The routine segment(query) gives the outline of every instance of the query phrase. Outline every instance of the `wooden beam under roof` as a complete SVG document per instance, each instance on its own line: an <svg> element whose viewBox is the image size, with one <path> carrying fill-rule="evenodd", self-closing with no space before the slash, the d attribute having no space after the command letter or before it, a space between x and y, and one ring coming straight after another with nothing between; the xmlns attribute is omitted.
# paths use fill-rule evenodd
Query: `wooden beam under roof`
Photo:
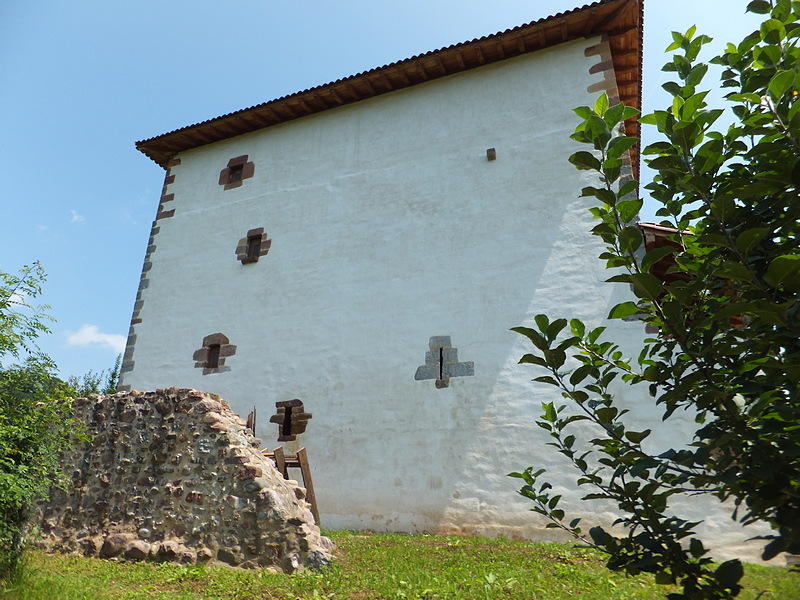
<svg viewBox="0 0 800 600"><path fill-rule="evenodd" d="M402 66L395 71L395 72L401 80L405 86L409 86L412 84L411 83Z"/></svg>

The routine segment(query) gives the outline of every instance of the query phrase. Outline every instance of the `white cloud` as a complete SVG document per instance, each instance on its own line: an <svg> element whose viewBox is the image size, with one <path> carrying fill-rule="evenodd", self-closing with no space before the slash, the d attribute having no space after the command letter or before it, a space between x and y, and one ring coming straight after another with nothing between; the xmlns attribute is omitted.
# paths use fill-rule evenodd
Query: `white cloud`
<svg viewBox="0 0 800 600"><path fill-rule="evenodd" d="M67 337L66 341L69 346L86 346L96 344L113 350L117 353L122 353L126 345L126 337L119 334L112 334L102 333L97 326L89 324L84 324L77 332L65 331Z"/></svg>
<svg viewBox="0 0 800 600"><path fill-rule="evenodd" d="M71 221L69 221L73 223L86 221L84 216L79 214L74 210L70 210L71 216L72 214Z"/></svg>

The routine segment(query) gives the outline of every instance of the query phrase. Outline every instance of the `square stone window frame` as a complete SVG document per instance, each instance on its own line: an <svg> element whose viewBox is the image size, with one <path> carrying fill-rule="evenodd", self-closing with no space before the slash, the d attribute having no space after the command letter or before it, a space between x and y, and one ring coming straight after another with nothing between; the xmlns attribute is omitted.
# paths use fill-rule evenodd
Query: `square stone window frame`
<svg viewBox="0 0 800 600"><path fill-rule="evenodd" d="M243 265L250 264L257 262L260 257L267 255L271 246L271 241L262 227L249 230L244 238L239 240L235 251L236 257ZM251 253L253 239L258 239L259 247L259 251L257 255Z"/></svg>
<svg viewBox="0 0 800 600"><path fill-rule="evenodd" d="M201 368L203 376L214 373L220 373L231 369L225 366L226 358L235 355L237 347L229 343L229 339L223 333L216 333L204 337L202 347L194 352L193 359L195 362L195 368ZM211 351L215 346L219 348L219 357L216 365L212 366L212 362Z"/></svg>
<svg viewBox="0 0 800 600"><path fill-rule="evenodd" d="M244 180L254 177L254 163L248 160L249 155L242 155L229 160L225 169L220 172L219 183L225 191L239 187L243 185Z"/></svg>

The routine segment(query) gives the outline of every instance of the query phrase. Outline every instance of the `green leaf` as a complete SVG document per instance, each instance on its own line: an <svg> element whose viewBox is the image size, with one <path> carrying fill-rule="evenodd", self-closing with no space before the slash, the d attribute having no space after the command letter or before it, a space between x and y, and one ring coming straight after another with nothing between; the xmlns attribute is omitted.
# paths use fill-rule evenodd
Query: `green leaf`
<svg viewBox="0 0 800 600"><path fill-rule="evenodd" d="M652 301L656 301L660 297L664 290L662 283L654 276L648 273L638 273L632 275L634 294L638 297Z"/></svg>
<svg viewBox="0 0 800 600"><path fill-rule="evenodd" d="M697 111L704 106L704 100L708 93L707 91L692 95L691 97L686 100L680 111L681 119L686 120L692 119Z"/></svg>
<svg viewBox="0 0 800 600"><path fill-rule="evenodd" d="M597 99L594 106L594 113L598 116L603 117L608 109L609 105L607 94L604 91Z"/></svg>
<svg viewBox="0 0 800 600"><path fill-rule="evenodd" d="M613 135L603 119L597 116L594 116L586 121L586 133L589 137L594 145L595 149L600 150L604 149Z"/></svg>
<svg viewBox="0 0 800 600"><path fill-rule="evenodd" d="M533 329L524 327L515 327L510 329L525 336L540 350L545 351L549 349L549 346L543 336L537 331Z"/></svg>
<svg viewBox="0 0 800 600"><path fill-rule="evenodd" d="M726 195L716 196L712 202L712 211L722 222L726 222L736 210L735 199L731 196Z"/></svg>
<svg viewBox="0 0 800 600"><path fill-rule="evenodd" d="M619 136L612 139L609 144L607 151L607 156L610 158L620 158L627 151L635 145L638 141L638 139L634 137Z"/></svg>
<svg viewBox="0 0 800 600"><path fill-rule="evenodd" d="M686 84L690 86L695 86L699 85L702 81L708 70L708 65L703 63L702 63L692 68L688 75L686 79ZM685 115L684 118L688 118L691 114L689 115ZM703 95L704 97L707 92L704 92Z"/></svg>
<svg viewBox="0 0 800 600"><path fill-rule="evenodd" d="M567 325L567 320L562 318L556 320L549 324L546 330L546 336L549 341L554 340L558 335Z"/></svg>
<svg viewBox="0 0 800 600"><path fill-rule="evenodd" d="M767 89L775 102L779 102L784 95L793 85L795 78L795 73L791 71L779 71L770 81Z"/></svg>
<svg viewBox="0 0 800 600"><path fill-rule="evenodd" d="M610 190L592 187L583 187L581 197L589 196L593 196L597 198L606 205L613 206L616 202L616 195Z"/></svg>
<svg viewBox="0 0 800 600"><path fill-rule="evenodd" d="M716 275L724 279L728 279L750 283L754 283L754 274L744 264L733 261L724 261L715 271Z"/></svg>
<svg viewBox="0 0 800 600"><path fill-rule="evenodd" d="M628 223L634 220L638 215L644 202L639 198L635 199L619 201L616 206L620 219L624 223Z"/></svg>
<svg viewBox="0 0 800 600"><path fill-rule="evenodd" d="M599 171L601 168L601 161L593 154L586 151L579 151L569 157L569 162L581 170L595 170Z"/></svg>
<svg viewBox="0 0 800 600"><path fill-rule="evenodd" d="M569 380L571 385L575 386L581 383L589 374L593 368L591 365L583 365L577 368L570 376Z"/></svg>
<svg viewBox="0 0 800 600"><path fill-rule="evenodd" d="M526 354L520 359L518 364L535 364L540 366L547 367L546 361L541 357L534 355L530 354Z"/></svg>
<svg viewBox="0 0 800 600"><path fill-rule="evenodd" d="M618 180L621 172L622 163L621 159L609 158L603 162L602 169L603 174L607 182L612 184Z"/></svg>
<svg viewBox="0 0 800 600"><path fill-rule="evenodd" d="M758 94L752 93L735 93L727 96L728 99L734 102L747 102L757 105L761 103L761 98Z"/></svg>
<svg viewBox="0 0 800 600"><path fill-rule="evenodd" d="M619 414L618 410L613 407L606 406L594 410L599 422L603 424L610 424Z"/></svg>
<svg viewBox="0 0 800 600"><path fill-rule="evenodd" d="M610 129L612 129L617 126L620 121L622 120L625 106L621 103L618 103L608 109L603 118Z"/></svg>
<svg viewBox="0 0 800 600"><path fill-rule="evenodd" d="M640 247L643 241L643 237L640 228L634 225L623 227L619 233L619 237L618 237L620 248L625 252L632 254ZM637 199L636 201L625 201L619 203L623 204L635 202L640 203ZM630 222L634 215L626 222ZM631 205L629 208L633 208Z"/></svg>
<svg viewBox="0 0 800 600"><path fill-rule="evenodd" d="M754 0L748 4L746 10L753 13L760 14L769 14L771 8L770 3L765 0Z"/></svg>
<svg viewBox="0 0 800 600"><path fill-rule="evenodd" d="M691 121L680 121L673 126L673 131L672 138L683 150L689 150L698 144L701 139L700 135L702 132L698 124Z"/></svg>
<svg viewBox="0 0 800 600"><path fill-rule="evenodd" d="M684 35L678 32L672 31L671 34L673 41L665 50L665 52L670 52L677 49L681 48L685 38Z"/></svg>
<svg viewBox="0 0 800 600"><path fill-rule="evenodd" d="M666 257L678 251L678 249L671 246L662 246L664 247L657 248L646 253L641 262L641 270L644 272L649 272L653 265L654 265Z"/></svg>
<svg viewBox="0 0 800 600"><path fill-rule="evenodd" d="M585 326L580 320L576 319L571 319L569 323L571 332L574 335L578 337L583 337L585 332Z"/></svg>
<svg viewBox="0 0 800 600"><path fill-rule="evenodd" d="M640 111L630 106L625 105L623 111L623 121L630 119L640 114Z"/></svg>
<svg viewBox="0 0 800 600"><path fill-rule="evenodd" d="M633 179L630 179L621 186L620 187L617 193L617 197L622 198L633 192L638 188L639 182Z"/></svg>
<svg viewBox="0 0 800 600"><path fill-rule="evenodd" d="M609 283L625 283L630 284L632 283L631 274L629 273L624 273L615 275L604 280Z"/></svg>
<svg viewBox="0 0 800 600"><path fill-rule="evenodd" d="M776 288L784 285L789 284L790 289L796 289L795 281L800 269L800 255L782 255L773 259L768 268L764 278L769 284Z"/></svg>
<svg viewBox="0 0 800 600"><path fill-rule="evenodd" d="M544 314L538 314L533 318L540 332L544 333L546 332L550 322L548 316Z"/></svg>
<svg viewBox="0 0 800 600"><path fill-rule="evenodd" d="M737 249L745 255L771 232L771 228L761 227L746 230L737 236L735 242Z"/></svg>
<svg viewBox="0 0 800 600"><path fill-rule="evenodd" d="M766 43L775 45L780 43L786 36L786 32L783 23L776 19L769 19L761 24L760 31L761 39Z"/></svg>
<svg viewBox="0 0 800 600"><path fill-rule="evenodd" d="M595 343L605 330L605 327L597 327L590 332L587 337L587 341L591 344Z"/></svg>

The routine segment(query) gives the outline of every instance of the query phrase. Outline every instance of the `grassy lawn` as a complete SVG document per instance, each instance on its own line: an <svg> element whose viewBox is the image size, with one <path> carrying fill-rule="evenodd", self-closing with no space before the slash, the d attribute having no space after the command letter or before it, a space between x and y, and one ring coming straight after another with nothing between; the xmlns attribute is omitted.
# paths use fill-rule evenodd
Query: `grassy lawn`
<svg viewBox="0 0 800 600"><path fill-rule="evenodd" d="M328 532L338 547L336 563L321 573L304 573L292 576L256 571L130 563L30 552L22 578L14 582L0 582L0 598L6 600L137 600L141 599L190 600L210 599L241 600L387 599L430 600L438 599L601 600L642 600L663 598L671 589L653 584L650 577L629 578L605 571L603 557L592 550L561 544L533 544L494 539L391 535L344 532ZM745 591L740 597L748 600L800 600L800 576L785 568L746 566Z"/></svg>

